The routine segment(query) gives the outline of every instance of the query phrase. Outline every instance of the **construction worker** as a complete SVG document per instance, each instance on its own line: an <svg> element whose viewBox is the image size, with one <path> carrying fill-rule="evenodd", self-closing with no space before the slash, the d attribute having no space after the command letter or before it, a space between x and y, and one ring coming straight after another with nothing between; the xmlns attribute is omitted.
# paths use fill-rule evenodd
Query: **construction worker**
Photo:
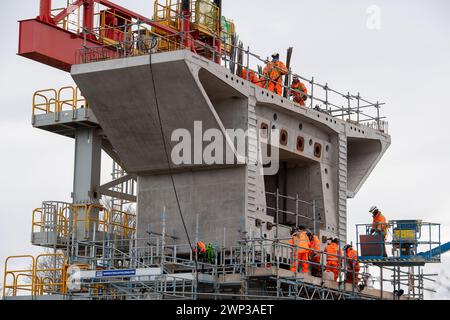
<svg viewBox="0 0 450 320"><path fill-rule="evenodd" d="M267 88L268 82L268 77L264 75L262 75L259 77L259 81L255 84L259 87L263 88Z"/></svg>
<svg viewBox="0 0 450 320"><path fill-rule="evenodd" d="M388 226L386 218L384 216L378 208L377 206L372 206L369 212L372 214L373 218L372 228L370 232L371 235L375 234L382 235L384 239L385 241L387 237L387 228Z"/></svg>
<svg viewBox="0 0 450 320"><path fill-rule="evenodd" d="M326 247L324 253L325 251L327 261L326 262L326 271L333 272L334 276L334 280L337 281L339 275L342 252L339 247L339 239L333 239L330 244Z"/></svg>
<svg viewBox="0 0 450 320"><path fill-rule="evenodd" d="M272 56L272 61L268 63L264 69L264 75L267 79L266 87L269 91L277 93L278 95L282 95L283 88L282 83L283 75L288 74L288 70L285 64L280 61L280 57L279 53L274 53Z"/></svg>
<svg viewBox="0 0 450 320"><path fill-rule="evenodd" d="M209 264L213 264L215 263L215 259L216 253L215 248L213 244L209 244L206 246L206 250L205 252L206 258Z"/></svg>
<svg viewBox="0 0 450 320"><path fill-rule="evenodd" d="M352 248L354 247L350 244L346 245L343 249L345 255L347 266L346 282L349 283L353 283L351 284L357 285L359 281L359 277L360 265L358 261L358 255L357 251Z"/></svg>
<svg viewBox="0 0 450 320"><path fill-rule="evenodd" d="M298 262L298 249L297 251L298 243L298 235L297 230L296 228L292 228L290 232L291 239L289 240L289 244L294 248L293 251L293 260L292 262L290 271L293 272L297 272Z"/></svg>
<svg viewBox="0 0 450 320"><path fill-rule="evenodd" d="M309 271L309 255L310 241L307 232L306 227L302 226L301 226L297 228L298 240L298 260L302 265L302 272L304 273L308 273Z"/></svg>
<svg viewBox="0 0 450 320"><path fill-rule="evenodd" d="M254 72L250 70L247 71L247 69L243 67L242 68L242 78L247 80L259 86L261 86L261 82L257 74Z"/></svg>
<svg viewBox="0 0 450 320"><path fill-rule="evenodd" d="M311 263L311 272L312 276L319 277L321 276L321 255L320 251L321 249L320 245L320 241L317 235L315 235L309 230L307 230L308 237L310 241L309 246L310 249L309 254L309 260Z"/></svg>
<svg viewBox="0 0 450 320"><path fill-rule="evenodd" d="M306 86L300 80L298 76L294 76L291 86L290 96L292 96L294 101L302 106L305 106L305 102L308 98L308 92Z"/></svg>
<svg viewBox="0 0 450 320"><path fill-rule="evenodd" d="M387 237L387 233L388 225L387 220L385 217L378 208L377 206L373 206L369 211L372 215L373 216L373 220L370 232L371 235L375 234L383 236L382 237L382 243L380 243L380 248L382 251L382 255L387 258L386 248L385 244Z"/></svg>
<svg viewBox="0 0 450 320"><path fill-rule="evenodd" d="M198 241L197 244L196 248L193 249L194 253L197 253L198 251L198 254L204 256L202 255L206 255L207 249L206 245L202 241Z"/></svg>

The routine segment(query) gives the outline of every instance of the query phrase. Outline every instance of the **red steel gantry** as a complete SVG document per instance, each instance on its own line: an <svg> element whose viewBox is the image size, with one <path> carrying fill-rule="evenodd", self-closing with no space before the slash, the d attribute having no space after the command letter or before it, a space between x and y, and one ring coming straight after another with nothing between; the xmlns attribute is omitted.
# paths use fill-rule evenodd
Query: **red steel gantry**
<svg viewBox="0 0 450 320"><path fill-rule="evenodd" d="M148 25L161 31L170 36L179 37L182 41L184 47L189 48L195 52L195 44L203 42L196 38L196 33L191 33L191 26L190 22L191 12L191 0L182 0L182 15L183 23L182 32L164 24L155 21L116 4L107 0L78 0L74 2L55 16L52 15L52 0L40 0L40 12L38 17L20 21L18 54L22 56L45 64L65 71L69 72L72 65L76 64L76 52L86 46L93 47L103 45L93 32L94 26L94 7L96 3L100 4L122 16L128 17L137 21L144 22ZM63 28L57 25L72 13L83 6L82 33L76 33ZM213 45L218 53L221 47L221 40L219 36ZM221 0L215 0L214 2L220 9L221 5Z"/></svg>

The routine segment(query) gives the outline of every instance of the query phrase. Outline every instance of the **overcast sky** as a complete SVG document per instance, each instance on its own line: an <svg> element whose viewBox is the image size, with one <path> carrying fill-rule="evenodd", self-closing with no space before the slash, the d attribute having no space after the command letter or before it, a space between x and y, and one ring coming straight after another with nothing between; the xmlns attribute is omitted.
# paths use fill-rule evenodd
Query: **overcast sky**
<svg viewBox="0 0 450 320"><path fill-rule="evenodd" d="M389 219L420 219L443 224L443 241L450 241L450 198L449 194L450 172L450 106L447 98L450 91L450 1L444 0L362 0L268 1L254 0L238 1L224 0L224 14L235 21L240 38L256 52L265 57L278 50L283 56L288 46L294 46L293 67L296 72L307 77L315 76L319 82L328 82L333 88L354 93L360 92L367 99L385 101L387 105L382 112L388 117L393 143L386 155L355 199L349 202L349 235L353 237L355 223L369 223L370 217L367 211L371 205L378 205ZM0 128L0 198L2 205L0 212L0 270L2 275L5 256L40 252L30 245L31 213L44 200L71 201L74 144L72 140L31 128L31 98L34 91L73 84L69 74L17 56L18 28L17 20L35 17L38 13L39 0L21 0L4 2L0 14L0 26L2 42L0 49L0 101L1 107ZM153 0L120 1L114 1L148 17L152 16ZM379 8L381 16L380 29L368 28L368 21L373 22L367 8ZM433 272L441 273L441 282L450 275L450 259L446 256L444 265L431 268ZM436 298L450 298L448 290L441 287ZM110 161L105 158L104 178L108 175Z"/></svg>

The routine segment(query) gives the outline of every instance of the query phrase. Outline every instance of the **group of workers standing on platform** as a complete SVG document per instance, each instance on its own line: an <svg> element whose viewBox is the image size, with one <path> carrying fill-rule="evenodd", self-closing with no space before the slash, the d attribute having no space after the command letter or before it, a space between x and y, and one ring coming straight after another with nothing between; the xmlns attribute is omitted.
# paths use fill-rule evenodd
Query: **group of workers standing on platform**
<svg viewBox="0 0 450 320"><path fill-rule="evenodd" d="M346 275L345 282L357 285L359 281L359 273L361 269L358 259L358 252L354 249L352 244L346 244L341 251L339 239L327 239L327 245L322 252L319 237L303 226L300 227L291 229L291 237L289 244L294 247L294 257L291 267L291 271L296 272L309 273L311 270L311 275L317 277L321 276L322 271L333 273L335 282L339 277L339 273L345 269ZM384 242L387 236L387 220L378 208L375 206L369 210L373 217L372 227L369 233L381 235ZM324 266L324 270L322 270L322 261Z"/></svg>
<svg viewBox="0 0 450 320"><path fill-rule="evenodd" d="M259 76L254 72L243 67L242 70L241 77L249 81L262 88L264 88L279 95L283 95L283 77L288 75L289 71L284 63L280 61L280 54L275 52L272 56L272 61L268 61L263 70L263 74ZM300 80L299 76L294 76L289 91L289 96L293 98L293 101L305 107L305 102L308 98L308 91L305 85Z"/></svg>
<svg viewBox="0 0 450 320"><path fill-rule="evenodd" d="M344 246L345 257L339 247L339 239L329 239L330 243L326 247L324 251L321 251L320 240L318 236L314 234L303 226L296 228L292 228L291 233L290 245L295 247L293 260L291 268L291 272L301 272L305 274L311 272L311 276L320 277L322 272L322 258L325 267L323 271L327 272L332 272L334 276L334 280L337 281L341 267L343 258L347 259L347 282L357 284L358 280L358 274L360 270L360 266L357 259L358 255L351 245Z"/></svg>
<svg viewBox="0 0 450 320"><path fill-rule="evenodd" d="M311 275L315 277L321 277L323 271L332 273L336 282L339 278L339 273L345 271L346 275L345 282L358 285L361 267L358 258L358 252L354 249L352 244L346 244L341 251L340 239L327 239L327 244L322 252L321 249L321 242L318 236L304 226L296 227L291 229L291 238L288 243L294 248L294 251L291 268L291 272L301 272L307 275L311 270ZM370 235L381 235L382 241L386 242L388 224L386 219L377 206L373 206L370 210L373 220L370 231ZM211 264L215 264L216 250L213 244L206 244L199 240L192 252L198 256L200 261Z"/></svg>

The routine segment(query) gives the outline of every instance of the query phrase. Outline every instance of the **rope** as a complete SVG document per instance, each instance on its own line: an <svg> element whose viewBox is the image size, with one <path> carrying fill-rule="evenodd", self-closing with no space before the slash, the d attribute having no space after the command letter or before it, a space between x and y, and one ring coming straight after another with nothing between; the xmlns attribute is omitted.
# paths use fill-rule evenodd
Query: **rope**
<svg viewBox="0 0 450 320"><path fill-rule="evenodd" d="M155 38L152 38L152 43L150 47L149 54L150 71L151 75L153 89L155 98L155 102L159 124L161 134L163 142L165 154L167 162L169 173L177 204L180 216L186 236L192 253L194 250L184 217L181 206L178 193L175 182L171 163L167 146L166 138L164 132L160 110L155 81L152 63L152 50L157 46L157 42ZM199 281L198 274L198 261L196 255L193 255L195 263L196 285L196 288L198 288Z"/></svg>

